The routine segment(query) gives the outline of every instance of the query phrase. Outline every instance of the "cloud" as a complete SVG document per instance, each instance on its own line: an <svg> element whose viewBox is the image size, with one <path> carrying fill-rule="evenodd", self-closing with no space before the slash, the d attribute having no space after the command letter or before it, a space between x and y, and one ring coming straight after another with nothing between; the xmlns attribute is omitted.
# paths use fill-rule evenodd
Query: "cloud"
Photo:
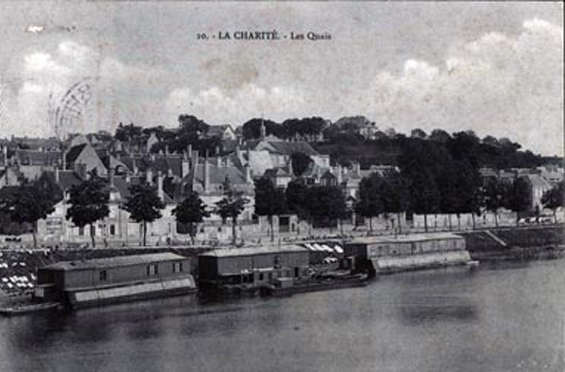
<svg viewBox="0 0 565 372"><path fill-rule="evenodd" d="M281 120L288 118L291 113L300 111L308 105L305 93L301 90L293 87L277 86L270 88L261 87L253 83L245 83L238 90L220 88L216 86L206 90L194 91L189 88L179 88L174 90L169 94L166 105L170 117L173 123L180 113L191 113L213 123L228 122L238 125L254 117L259 117L264 113L268 114L270 119Z"/></svg>
<svg viewBox="0 0 565 372"><path fill-rule="evenodd" d="M130 65L111 57L105 56L95 49L69 40L61 41L54 50L39 50L29 51L21 57L22 65L15 69L19 78L8 86L1 86L3 124L2 135L18 134L50 136L54 134L54 121L51 113L64 105L63 98L72 86L81 81L87 81L89 91L82 96L79 91L75 96L82 102L77 104L83 116L82 120L74 118L67 123L62 132L93 131L100 129L113 129L119 119L149 115L145 107L154 108L154 102L145 103L146 99L139 92L150 91L162 72L155 68L142 65ZM125 106L123 102L132 102Z"/></svg>
<svg viewBox="0 0 565 372"><path fill-rule="evenodd" d="M375 81L374 103L377 123L384 127L391 126L407 131L418 126L428 130L438 127L454 131L459 130L474 129L481 135L491 134L511 137L529 148L546 153L562 154L563 122L563 31L560 27L539 19L524 21L521 33L514 37L498 33L487 33L477 39L452 50L448 53L443 65L435 66L420 60L407 60L401 73L395 74L384 71L377 74Z"/></svg>

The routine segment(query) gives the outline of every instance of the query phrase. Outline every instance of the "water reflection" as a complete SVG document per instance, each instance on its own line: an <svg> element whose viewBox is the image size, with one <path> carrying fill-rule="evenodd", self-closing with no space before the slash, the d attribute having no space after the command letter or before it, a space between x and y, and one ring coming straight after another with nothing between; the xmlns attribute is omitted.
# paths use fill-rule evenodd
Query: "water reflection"
<svg viewBox="0 0 565 372"><path fill-rule="evenodd" d="M63 313L17 318L0 318L0 371L129 371L257 371L442 371L563 371L565 274L565 260L524 264L504 264L503 268L487 265L476 270L451 269L409 273L382 277L368 287L315 293L265 300L261 298L216 302L190 296L84 310L68 314Z"/></svg>

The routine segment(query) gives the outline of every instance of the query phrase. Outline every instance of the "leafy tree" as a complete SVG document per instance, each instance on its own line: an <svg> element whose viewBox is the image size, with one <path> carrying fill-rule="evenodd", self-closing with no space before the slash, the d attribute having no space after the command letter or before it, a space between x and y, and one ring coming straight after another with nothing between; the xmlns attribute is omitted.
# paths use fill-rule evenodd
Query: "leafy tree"
<svg viewBox="0 0 565 372"><path fill-rule="evenodd" d="M157 192L157 189L146 182L143 183L131 185L129 188L131 194L125 203L122 208L130 213L130 218L138 223L142 223L143 229L143 246L146 246L147 223L150 223L158 219L162 216L160 211L166 207Z"/></svg>
<svg viewBox="0 0 565 372"><path fill-rule="evenodd" d="M341 189L335 186L316 186L309 189L307 203L307 209L308 207L311 218L320 225L327 225L332 226L332 223L336 221L340 221L347 216L347 208L344 195Z"/></svg>
<svg viewBox="0 0 565 372"><path fill-rule="evenodd" d="M176 216L176 220L181 223L190 225L190 233L192 244L194 244L197 224L203 222L203 218L211 216L207 210L205 204L202 200L197 192L193 191L174 209L172 210L172 214Z"/></svg>
<svg viewBox="0 0 565 372"><path fill-rule="evenodd" d="M109 215L109 209L108 205L109 199L109 192L106 180L100 177L93 171L88 179L77 185L73 185L69 191L69 200L70 208L67 210L66 219L71 220L75 226L83 228L87 225L90 225L90 233L93 247L95 247L94 230L94 223L99 220L103 219Z"/></svg>
<svg viewBox="0 0 565 372"><path fill-rule="evenodd" d="M287 186L285 193L287 207L289 211L296 214L299 220L311 222L311 218L307 204L308 199L309 189L306 185L299 180L292 180Z"/></svg>
<svg viewBox="0 0 565 372"><path fill-rule="evenodd" d="M120 122L119 125L116 129L115 134L115 138L122 142L131 144L136 143L138 139L142 136L142 132L143 128L139 126L137 126L132 123L128 125L124 125Z"/></svg>
<svg viewBox="0 0 565 372"><path fill-rule="evenodd" d="M199 134L203 133L204 135L208 131L210 126L202 120L201 120L194 116L190 115L183 114L178 117L179 127L179 135L188 134Z"/></svg>
<svg viewBox="0 0 565 372"><path fill-rule="evenodd" d="M385 183L382 177L377 173L373 173L368 177L361 180L359 187L359 197L355 209L356 213L357 213L365 218L369 218L370 231L373 231L372 219L381 214L386 212L385 203L383 196L383 192L385 191Z"/></svg>
<svg viewBox="0 0 565 372"><path fill-rule="evenodd" d="M506 207L512 211L516 212L516 226L518 223L520 213L527 211L530 207L532 203L531 190L529 184L524 177L520 177L515 179L510 190L509 198L507 200Z"/></svg>
<svg viewBox="0 0 565 372"><path fill-rule="evenodd" d="M543 195L541 201L544 207L552 210L554 217L554 222L557 223L557 208L565 206L565 182L561 182L555 186L551 189L546 191Z"/></svg>
<svg viewBox="0 0 565 372"><path fill-rule="evenodd" d="M244 139L256 139L260 138L260 129L261 125L265 126L266 135L273 135L280 138L287 138L288 134L286 130L282 125L271 120L258 118L254 118L244 123L242 129Z"/></svg>
<svg viewBox="0 0 565 372"><path fill-rule="evenodd" d="M498 213L499 209L505 206L508 197L509 191L509 187L505 184L497 179L493 177L488 179L482 191L482 199L486 210L493 213L495 217L495 225L498 226Z"/></svg>
<svg viewBox="0 0 565 372"><path fill-rule="evenodd" d="M425 139L428 137L427 133L423 130L419 128L418 128L411 130L411 136L412 138Z"/></svg>
<svg viewBox="0 0 565 372"><path fill-rule="evenodd" d="M440 198L439 190L435 180L431 172L426 169L421 169L423 170L411 174L410 197L412 207L414 212L420 214L424 214L424 223L425 231L428 231L427 219L427 215L438 211Z"/></svg>
<svg viewBox="0 0 565 372"><path fill-rule="evenodd" d="M4 201L0 201L0 209L8 212L10 220L22 224L30 224L35 248L37 245L37 221L41 219L45 219L48 215L54 212L54 206L62 197L62 193L58 186L44 173L38 180L31 183L25 183L17 187Z"/></svg>
<svg viewBox="0 0 565 372"><path fill-rule="evenodd" d="M273 216L283 214L286 208L285 194L283 190L279 188L276 188L270 180L266 178L259 178L255 183L255 214L262 216L267 216L269 220L271 231L271 241L274 241L274 237Z"/></svg>
<svg viewBox="0 0 565 372"><path fill-rule="evenodd" d="M429 137L430 140L438 142L444 143L448 142L451 138L450 134L444 130L438 129L434 129L431 133Z"/></svg>
<svg viewBox="0 0 565 372"><path fill-rule="evenodd" d="M384 210L388 212L397 214L399 232L402 232L401 221L400 214L408 209L409 205L409 180L397 171L387 171L384 175L384 183L382 191L382 197L384 205Z"/></svg>
<svg viewBox="0 0 565 372"><path fill-rule="evenodd" d="M302 153L298 152L296 153L292 153L290 157L291 164L292 164L293 171L295 176L300 176L304 171L308 169L308 167L313 161L309 155Z"/></svg>
<svg viewBox="0 0 565 372"><path fill-rule="evenodd" d="M225 223L226 219L231 219L232 225L232 242L235 247L237 240L236 229L238 216L244 211L245 205L249 203L249 200L243 196L243 192L238 191L232 188L229 178L226 179L223 185L224 197L219 201L215 203L217 207L215 213L221 216Z"/></svg>

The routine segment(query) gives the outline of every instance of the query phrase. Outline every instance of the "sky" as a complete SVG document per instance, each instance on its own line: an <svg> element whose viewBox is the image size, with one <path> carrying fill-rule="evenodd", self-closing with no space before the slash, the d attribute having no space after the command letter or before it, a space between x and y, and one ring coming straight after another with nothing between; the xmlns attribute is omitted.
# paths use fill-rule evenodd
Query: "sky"
<svg viewBox="0 0 565 372"><path fill-rule="evenodd" d="M391 127L407 134L413 129L473 130L480 136L506 137L539 154L563 156L563 7L561 3L417 2L319 2L307 3L285 2L221 3L179 2L163 3L147 2L1 2L0 10L0 138L13 135L53 136L57 121L53 113L70 105L65 117L79 110L83 115L58 125L64 132L114 130L119 122L148 126L176 127L179 114L192 114L211 124L230 123L237 127L252 118L261 116L278 121L318 115L334 121L344 116L364 115L384 130ZM233 40L236 31L275 31L281 35L281 40ZM290 40L290 33L331 34L331 40ZM88 91L82 96L71 88L78 83ZM218 40L219 32L232 34L231 40ZM70 89L77 101L63 98ZM197 40L197 34L207 34L208 40Z"/></svg>

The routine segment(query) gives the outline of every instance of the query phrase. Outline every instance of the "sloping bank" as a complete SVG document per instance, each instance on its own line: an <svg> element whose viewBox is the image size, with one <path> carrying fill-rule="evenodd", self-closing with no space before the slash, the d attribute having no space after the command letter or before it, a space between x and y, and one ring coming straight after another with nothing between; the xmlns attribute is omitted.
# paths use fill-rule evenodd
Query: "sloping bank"
<svg viewBox="0 0 565 372"><path fill-rule="evenodd" d="M565 232L563 223L558 225L504 228L467 232L459 234L465 239L466 245L472 259L481 261L490 260L511 260L520 259L524 260L535 259L548 259L561 257L564 255L565 243Z"/></svg>

